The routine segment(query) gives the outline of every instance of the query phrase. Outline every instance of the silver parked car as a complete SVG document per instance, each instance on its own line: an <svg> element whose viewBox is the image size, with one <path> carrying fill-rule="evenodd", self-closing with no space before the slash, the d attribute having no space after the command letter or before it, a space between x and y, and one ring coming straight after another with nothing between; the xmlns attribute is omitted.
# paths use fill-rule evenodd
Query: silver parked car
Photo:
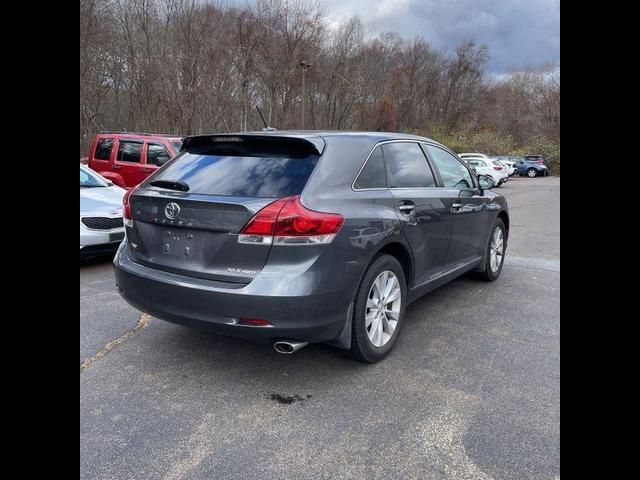
<svg viewBox="0 0 640 480"><path fill-rule="evenodd" d="M124 237L124 231L122 209L122 201L126 190L112 184L95 172L84 165L80 164L80 258L86 258L115 251Z"/></svg>

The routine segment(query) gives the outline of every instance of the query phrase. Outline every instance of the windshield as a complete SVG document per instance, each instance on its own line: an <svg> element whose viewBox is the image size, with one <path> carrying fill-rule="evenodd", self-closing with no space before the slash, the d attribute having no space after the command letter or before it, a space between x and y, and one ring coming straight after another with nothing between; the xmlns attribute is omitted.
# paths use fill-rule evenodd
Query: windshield
<svg viewBox="0 0 640 480"><path fill-rule="evenodd" d="M106 187L108 186L106 182L89 170L82 167L80 167L80 188L85 188Z"/></svg>

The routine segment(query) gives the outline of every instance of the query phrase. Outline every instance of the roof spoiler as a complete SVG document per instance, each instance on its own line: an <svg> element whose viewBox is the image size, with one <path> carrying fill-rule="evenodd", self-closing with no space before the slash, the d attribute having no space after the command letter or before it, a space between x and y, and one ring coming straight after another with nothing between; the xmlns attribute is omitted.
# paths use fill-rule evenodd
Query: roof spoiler
<svg viewBox="0 0 640 480"><path fill-rule="evenodd" d="M284 135L275 133L248 134L244 133L238 134L221 134L193 136L184 138L182 150L206 150L210 148L213 151L230 149L249 152L256 151L274 153L302 155L321 155L325 147L325 140L319 136L291 135Z"/></svg>

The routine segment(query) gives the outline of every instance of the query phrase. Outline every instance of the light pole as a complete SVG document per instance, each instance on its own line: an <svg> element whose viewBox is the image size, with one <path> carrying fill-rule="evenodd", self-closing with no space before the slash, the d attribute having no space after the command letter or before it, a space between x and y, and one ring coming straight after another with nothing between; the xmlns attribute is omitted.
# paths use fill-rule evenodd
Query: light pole
<svg viewBox="0 0 640 480"><path fill-rule="evenodd" d="M302 97L301 120L301 129L305 128L304 114L305 104L305 74L306 70L312 66L311 64L303 60L301 60L298 65L302 67Z"/></svg>

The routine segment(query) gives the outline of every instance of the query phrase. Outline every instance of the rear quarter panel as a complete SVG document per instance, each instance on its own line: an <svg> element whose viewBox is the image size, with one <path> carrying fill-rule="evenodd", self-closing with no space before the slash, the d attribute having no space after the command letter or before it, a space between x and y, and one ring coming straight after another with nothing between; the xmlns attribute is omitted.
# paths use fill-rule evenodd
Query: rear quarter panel
<svg viewBox="0 0 640 480"><path fill-rule="evenodd" d="M365 190L355 191L350 186L376 142L369 137L348 136L326 138L326 147L322 157L302 193L301 200L306 207L314 210L341 214L345 218L345 222L331 245L343 265L343 274L352 278L350 294L355 294L364 271L378 251L387 244L397 242L403 245L410 252L406 239L402 233L401 225L394 206L394 198L388 189Z"/></svg>

